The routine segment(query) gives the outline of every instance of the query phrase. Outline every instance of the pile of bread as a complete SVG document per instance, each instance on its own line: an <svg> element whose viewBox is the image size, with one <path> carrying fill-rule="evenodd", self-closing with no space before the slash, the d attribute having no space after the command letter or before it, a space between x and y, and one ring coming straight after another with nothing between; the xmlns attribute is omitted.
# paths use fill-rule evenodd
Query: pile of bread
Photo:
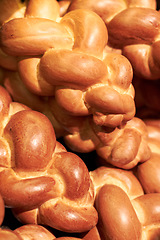
<svg viewBox="0 0 160 240"><path fill-rule="evenodd" d="M0 227L0 240L51 240L55 239L68 240L151 240L160 239L160 59L160 10L159 1L153 0L75 0L0 0L0 7ZM13 227L10 221L15 221L19 224ZM7 216L8 211L12 216L12 220Z"/></svg>

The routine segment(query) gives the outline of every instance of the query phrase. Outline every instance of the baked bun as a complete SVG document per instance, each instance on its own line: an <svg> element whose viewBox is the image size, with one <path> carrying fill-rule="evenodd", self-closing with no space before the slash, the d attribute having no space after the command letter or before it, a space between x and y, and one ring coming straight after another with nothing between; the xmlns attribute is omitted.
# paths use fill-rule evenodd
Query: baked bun
<svg viewBox="0 0 160 240"><path fill-rule="evenodd" d="M88 0L73 0L70 4L67 11L72 11L76 9L86 9L91 10L95 12L102 18L105 23L108 30L109 39L108 43L111 47L121 49L124 56L128 58L132 65L135 75L151 80L155 79L159 79L160 75L159 56L159 51L160 47L159 40L159 22L160 18L159 11L155 9L157 9L157 2L154 0L147 0L149 1L142 0L122 1L118 0L114 1L98 0L94 1Z"/></svg>
<svg viewBox="0 0 160 240"><path fill-rule="evenodd" d="M17 72L5 72L4 82L5 88L10 92L13 97L15 101L21 102L31 108L41 112L47 116L53 124L57 138L62 137L64 141L68 148L75 152L83 153L87 153L96 150L98 156L104 159L104 163L108 162L116 166L124 168L131 168L135 166L138 162L142 162L147 160L150 156L149 150L147 144L147 130L144 123L139 118L134 118L125 124L121 124L121 126L116 128L112 127L107 127L99 126L95 123L93 121L91 116L81 116L77 117L66 113L64 110L59 107L54 98L47 99L30 92L25 86L20 79ZM73 110L78 112L80 106L82 106L82 101L74 103L75 108ZM71 112L73 105L70 105L66 100L66 106ZM81 97L81 92L77 90L77 95ZM118 155L118 150L120 147L124 155L120 152ZM64 90L62 99L66 96ZM73 92L70 89L70 96ZM109 122L111 118L108 116ZM132 149L130 147L132 143ZM73 93L73 97L75 96Z"/></svg>
<svg viewBox="0 0 160 240"><path fill-rule="evenodd" d="M147 129L145 123L140 119L135 117L129 121L125 124L118 128L112 129L114 128L101 127L94 124L90 121L81 122L82 126L79 132L75 132L74 134L69 134L64 137L65 142L69 148L75 151L79 151L79 153L82 148L85 153L86 150L96 150L99 163L105 165L108 163L117 167L126 169L130 169L136 166L140 162L144 162L148 160L151 156L151 152L148 143L148 134Z"/></svg>
<svg viewBox="0 0 160 240"><path fill-rule="evenodd" d="M79 156L73 153L67 151L63 145L56 141L55 133L52 124L46 116L39 112L34 111L23 105L12 101L7 91L2 87L0 87L0 99L2 107L0 113L1 124L0 141L0 150L1 156L0 163L0 189L5 205L13 210L14 214L20 221L24 223L41 224L46 225L59 230L69 232L82 232L95 226L98 218L97 213L93 205L94 201L94 196L93 185L87 167Z"/></svg>
<svg viewBox="0 0 160 240"><path fill-rule="evenodd" d="M65 115L68 115L74 118L78 118L92 116L94 122L99 125L110 126L115 127L133 118L135 114L134 91L132 84L132 80L133 74L130 62L123 56L115 52L107 52L105 48L108 40L108 34L107 29L103 21L97 14L92 11L82 9L69 12L62 17L55 15L53 20L51 12L54 7L55 1L49 4L46 0L43 4L47 9L47 18L46 12L42 15L40 9L41 4L39 1L39 8L34 7L38 5L33 1L29 1L23 18L15 18L3 24L0 34L1 36L1 49L8 55L18 57L18 72L22 81L29 90L36 95L52 97L52 109L56 108ZM52 112L56 119L66 128L66 121L63 121L63 116L56 115L58 110Z"/></svg>

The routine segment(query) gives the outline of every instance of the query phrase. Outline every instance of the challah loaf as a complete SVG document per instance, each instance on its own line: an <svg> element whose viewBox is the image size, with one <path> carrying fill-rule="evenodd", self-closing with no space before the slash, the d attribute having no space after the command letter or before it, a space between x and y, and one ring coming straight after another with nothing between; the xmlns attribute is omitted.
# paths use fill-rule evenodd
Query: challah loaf
<svg viewBox="0 0 160 240"><path fill-rule="evenodd" d="M75 151L83 148L83 152L84 150L89 149L96 150L97 155L100 157L98 161L105 165L109 163L117 167L126 169L130 169L136 166L139 162L143 162L147 161L150 157L151 153L148 144L148 134L146 126L144 122L140 119L135 117L124 125L119 128L111 129L113 128L100 127L96 125L91 122L85 122L81 129L78 133L73 134L69 134L64 137L65 142L69 148ZM91 126L91 130L87 130L87 124Z"/></svg>
<svg viewBox="0 0 160 240"><path fill-rule="evenodd" d="M101 18L94 12L87 10L77 10L67 13L61 18L56 15L54 20L50 17L54 2L50 6L47 0L45 3L47 7L48 14L48 18L38 13L38 9L35 11L35 1L29 1L23 18L16 18L4 23L1 29L1 49L8 55L18 57L18 71L21 79L29 90L33 93L44 96L52 96L53 100L57 106L62 112L66 113L70 116L81 117L93 116L93 121L99 125L109 125L115 127L133 118L135 114L134 91L132 84L132 76L133 78L132 68L128 60L123 56L114 52L107 53L105 49L107 44L108 36L107 30L105 25ZM57 113L53 112L56 119Z"/></svg>
<svg viewBox="0 0 160 240"><path fill-rule="evenodd" d="M146 79L160 79L159 52L159 25L160 17L159 12L157 9L157 2L154 0L143 0L139 1L135 0L128 1L120 0L113 1L103 0L98 0L94 1L88 0L73 0L70 4L67 11L72 11L76 9L87 9L91 10L95 12L102 18L106 25L108 30L109 40L108 44L113 47L122 49L122 54L129 59L132 65L135 75L140 76Z"/></svg>
<svg viewBox="0 0 160 240"><path fill-rule="evenodd" d="M49 118L53 125L55 130L56 136L58 137L62 136L66 144L72 151L77 152L85 153L90 152L96 150L97 154L106 161L103 162L109 162L114 165L119 167L126 168L131 168L135 166L138 162L142 162L147 160L150 156L149 150L147 144L147 131L144 123L139 118L135 118L120 126L122 127L118 128L101 127L96 125L92 120L91 116L89 117L79 116L81 117L72 116L66 113L57 105L56 101L52 98L48 101L43 98L32 93L26 88L15 72L6 72L5 76L4 85L14 98L15 101L21 102L32 108L45 114ZM82 104L79 100L74 106L74 111L77 111ZM66 107L71 110L73 107L73 103L71 106L66 100ZM124 154L120 153L122 152L117 149L121 149ZM77 95L81 95L80 91ZM54 118L54 113L56 114Z"/></svg>
<svg viewBox="0 0 160 240"><path fill-rule="evenodd" d="M41 113L32 110L19 103L12 102L10 96L4 88L0 86L0 99L1 103L0 120L1 127L0 138L0 152L1 156L0 163L0 191L6 206L11 208L18 219L24 223L31 223L47 225L56 229L68 232L81 232L90 229L96 225L97 221L97 213L93 205L94 201L94 196L93 185L87 167L79 156L73 153L67 151L56 139L53 127L51 123L47 117Z"/></svg>

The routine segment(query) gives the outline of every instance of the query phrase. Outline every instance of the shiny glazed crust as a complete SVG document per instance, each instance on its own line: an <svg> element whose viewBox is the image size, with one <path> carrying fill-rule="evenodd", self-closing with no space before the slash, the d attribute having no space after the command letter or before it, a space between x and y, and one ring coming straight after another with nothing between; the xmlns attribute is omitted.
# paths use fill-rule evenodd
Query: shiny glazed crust
<svg viewBox="0 0 160 240"><path fill-rule="evenodd" d="M61 17L55 14L53 19L51 11L57 3L57 1L43 1L46 11L43 16L35 1L29 1L24 16L20 18L15 18L3 24L1 31L1 47L4 52L10 56L18 56L18 71L22 81L31 92L43 96L55 96L52 105L61 112L65 116L85 117L91 115L95 124L115 127L131 119L135 115L134 94L132 83L132 76L133 78L132 68L128 60L123 56L114 52L107 52L106 47L108 39L108 33L105 24L99 16L90 10L76 10L68 13ZM63 116L61 117L54 112L53 114L58 122L67 128L67 122L63 120ZM48 16L45 15L48 10ZM74 102L70 100L74 98Z"/></svg>
<svg viewBox="0 0 160 240"><path fill-rule="evenodd" d="M149 151L146 140L145 126L140 121L134 119L135 111L134 97L135 93L132 84L132 80L133 74L131 65L127 59L118 52L107 46L108 36L107 28L101 18L95 13L89 10L76 9L65 14L61 17L51 11L54 7L58 9L57 2L44 1L45 10L43 15L40 9L41 4L36 3L32 0L26 6L24 16L6 21L1 28L1 45L4 52L9 55L17 59L18 72L5 71L4 84L15 100L22 102L28 106L45 114L51 121L55 129L57 137L63 136L65 142L70 149L77 152L89 152L96 150L97 154L108 162L116 166L124 168L132 168L139 162L146 161L149 157ZM120 155L116 149L120 147L124 152L129 151L127 159ZM129 141L134 148L133 153L129 147ZM122 145L125 138L126 144Z"/></svg>
<svg viewBox="0 0 160 240"><path fill-rule="evenodd" d="M0 146L0 152L1 156L0 163L0 191L6 206L12 208L15 216L24 223L41 224L48 225L59 230L70 232L80 232L91 228L97 224L97 213L93 205L94 201L94 196L93 185L87 168L82 159L75 154L67 151L56 139L53 127L51 123L47 117L41 113L34 111L23 105L12 101L7 91L2 87L0 87L0 100L1 106L0 117L1 121Z"/></svg>
<svg viewBox="0 0 160 240"><path fill-rule="evenodd" d="M96 240L106 240L118 239L125 240L129 239L142 240L149 240L153 238L159 238L160 234L160 217L159 211L160 197L160 193L144 194L142 187L140 183L132 172L124 170L113 168L104 167L100 167L90 173L92 179L94 184L96 194L95 201L95 205L99 215L98 225L88 232L84 237L85 240L93 239Z"/></svg>
<svg viewBox="0 0 160 240"><path fill-rule="evenodd" d="M133 68L135 75L151 80L160 78L159 53L160 49L159 34L159 21L160 17L158 9L156 11L157 3L155 0L142 1L134 0L129 1L119 0L114 1L98 0L94 1L88 0L73 0L70 4L67 11L72 11L76 9L86 9L91 10L95 12L102 18L106 25L108 30L109 40L108 44L112 47L121 49L124 56L129 59Z"/></svg>

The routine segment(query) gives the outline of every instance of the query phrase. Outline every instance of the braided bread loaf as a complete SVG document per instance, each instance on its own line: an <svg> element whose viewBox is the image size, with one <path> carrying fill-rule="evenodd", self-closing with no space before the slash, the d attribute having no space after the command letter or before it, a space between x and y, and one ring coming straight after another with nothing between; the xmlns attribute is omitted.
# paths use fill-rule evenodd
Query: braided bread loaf
<svg viewBox="0 0 160 240"><path fill-rule="evenodd" d="M37 110L42 112L48 116L54 126L56 126L56 136L61 136L62 134L65 143L72 151L77 152L81 152L85 153L90 152L96 150L97 154L103 159L107 162L119 167L126 168L131 168L135 166L138 162L142 162L147 160L150 156L150 151L147 145L147 130L145 124L139 118L134 118L123 125L119 128L100 127L93 123L92 119L90 117L86 118L75 118L68 115L61 111L60 110L52 99L50 99L50 109L48 106L48 102L43 101L41 97L35 95L28 91L21 82L15 73L8 73L5 79L4 83L8 91L14 96L14 100L17 101L22 102ZM56 111L56 118L60 121L56 121L51 112L52 108ZM63 127L65 122L65 130L59 123L63 121ZM22 97L21 95L22 91L24 95ZM23 97L24 96L26 101L25 102ZM117 150L121 148L121 151Z"/></svg>
<svg viewBox="0 0 160 240"><path fill-rule="evenodd" d="M97 155L99 156L98 161L105 166L107 162L117 167L126 169L130 169L136 166L139 162L143 162L147 161L150 157L151 153L148 144L148 133L145 124L141 119L135 117L119 128L111 129L113 128L100 127L96 125L89 121L82 126L82 130L77 133L64 136L64 140L68 147L74 151L79 150L78 145L85 152L86 149L96 150ZM87 124L92 127L88 131Z"/></svg>
<svg viewBox="0 0 160 240"><path fill-rule="evenodd" d="M157 4L155 0L142 1L133 0L129 1L119 0L114 1L100 0L95 1L87 0L72 0L68 8L68 11L72 11L76 9L89 9L97 13L104 21L107 27L109 36L109 40L108 44L113 47L122 49L122 54L128 58L132 65L134 72L137 76L141 76L147 79L159 79L160 75L160 70L159 61L160 63L159 54L160 45L159 42L159 28L160 16L158 10L156 10Z"/></svg>
<svg viewBox="0 0 160 240"><path fill-rule="evenodd" d="M43 1L44 6L46 6L48 15L40 15L41 11L35 8L35 1L33 0L28 2L24 18L16 18L9 21L2 25L1 32L1 48L6 54L18 57L18 69L21 79L29 90L36 94L44 96L52 96L53 100L57 108L68 115L76 118L80 121L82 117L93 116L93 121L99 125L109 125L115 127L133 118L135 113L134 94L134 90L131 82L133 77L132 68L128 60L120 54L112 52L107 53L105 49L108 38L107 30L104 23L100 17L92 11L86 10L77 10L67 13L61 18L54 14L54 21L52 10L56 1ZM57 118L57 112L53 112L55 118ZM41 4L39 1L39 7L41 10Z"/></svg>
<svg viewBox="0 0 160 240"><path fill-rule="evenodd" d="M0 100L1 104L0 119L0 156L0 191L6 206L12 208L15 215L21 221L25 223L31 223L48 225L57 229L68 232L80 232L91 228L97 224L97 212L93 206L94 198L93 186L89 174L87 167L79 156L73 153L67 152L65 148L56 140L53 126L47 117L41 113L34 111L19 103L12 102L10 96L4 88L0 86Z"/></svg>
<svg viewBox="0 0 160 240"><path fill-rule="evenodd" d="M90 173L95 187L96 195L95 204L99 214L99 220L97 226L85 235L84 239L87 240L91 239L98 240L110 239L110 240L114 239L129 240L127 239L138 240L144 240L159 239L160 235L160 214L159 210L160 198L160 193L144 194L141 185L132 172L127 171L118 169L101 167L97 169Z"/></svg>
<svg viewBox="0 0 160 240"><path fill-rule="evenodd" d="M32 108L45 114L49 118L56 130L56 136L62 136L65 143L72 151L77 152L81 152L85 153L90 152L96 150L97 154L103 159L107 162L119 167L126 168L131 168L139 162L146 161L150 156L150 151L147 145L147 130L143 122L139 118L134 118L121 126L120 128L116 128L102 127L98 126L92 121L91 117L82 117L76 118L63 113L52 98L50 100L48 106L48 101L43 101L42 97L35 95L27 90L20 80L16 73L11 72L7 72L5 77L4 84L7 89L11 94L14 98L15 101L23 102ZM56 113L56 120L52 113L52 108ZM121 148L121 150L118 155L118 148ZM61 126L65 126L65 129ZM121 151L125 153L123 155Z"/></svg>

